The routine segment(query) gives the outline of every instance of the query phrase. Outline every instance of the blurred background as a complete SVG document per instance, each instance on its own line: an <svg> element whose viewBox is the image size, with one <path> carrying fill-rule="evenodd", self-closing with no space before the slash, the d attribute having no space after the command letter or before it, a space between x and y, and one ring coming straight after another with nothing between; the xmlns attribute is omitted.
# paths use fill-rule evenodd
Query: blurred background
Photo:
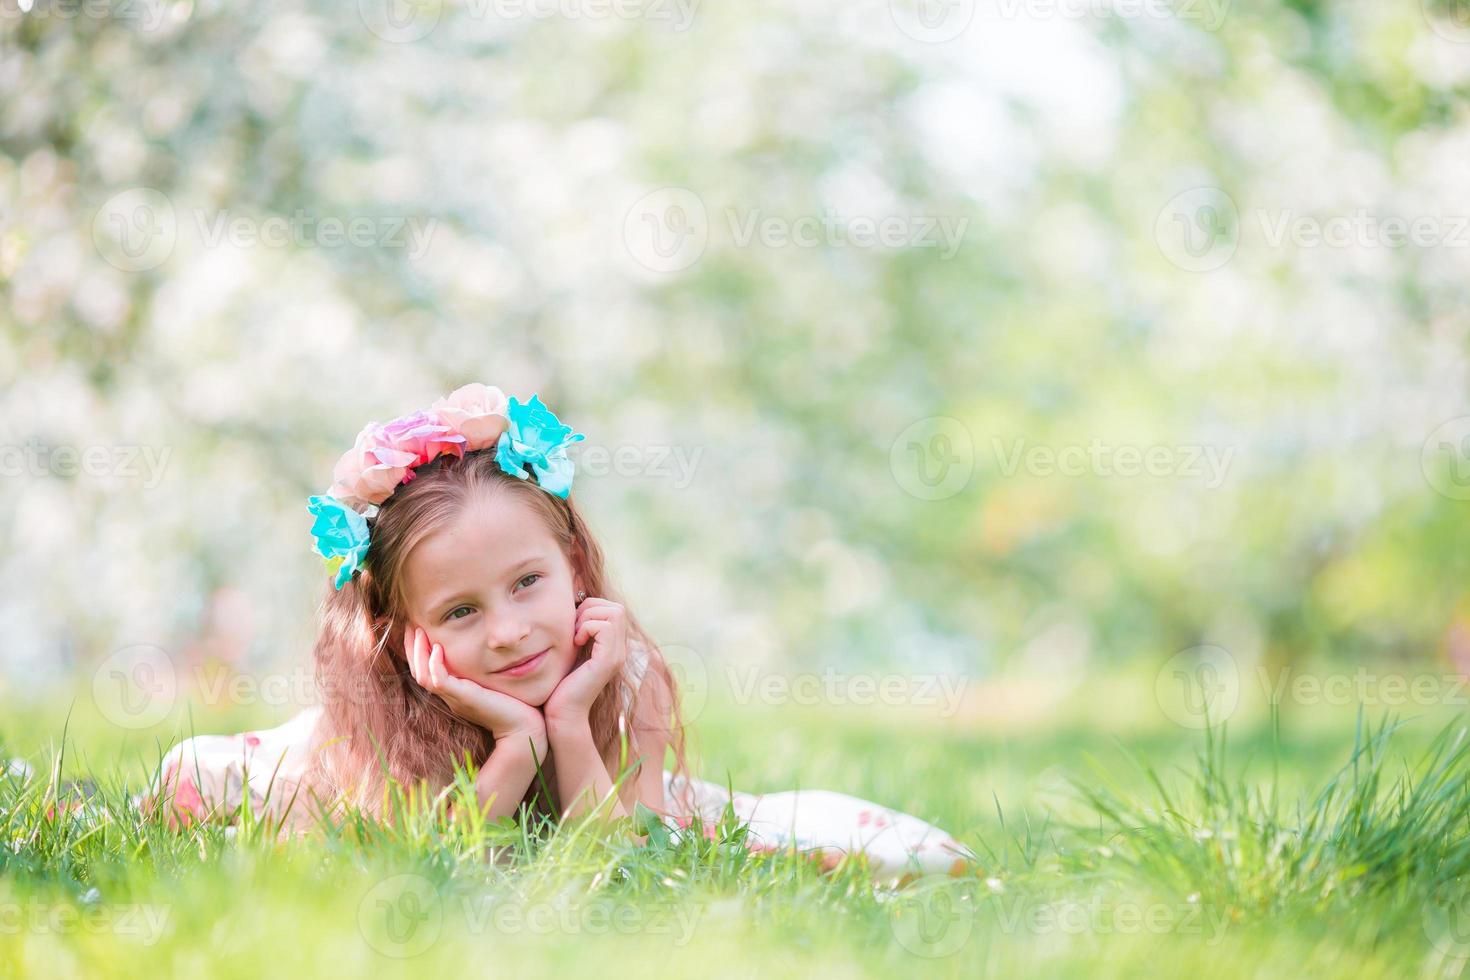
<svg viewBox="0 0 1470 980"><path fill-rule="evenodd" d="M58 694L130 728L180 719L229 731L229 710L282 721L306 702L315 611L329 584L305 507L364 424L409 412L472 380L542 399L580 433L576 484L630 605L704 699L898 711L948 731L1064 724L1091 712L1105 730L1148 722L1180 737L1212 713L1257 718L1272 688L1304 703L1464 709L1470 658L1470 401L1465 367L1470 305L1470 5L1428 0L869 0L784 4L753 0L375 0L228 5L209 0L0 0L0 703Z"/></svg>

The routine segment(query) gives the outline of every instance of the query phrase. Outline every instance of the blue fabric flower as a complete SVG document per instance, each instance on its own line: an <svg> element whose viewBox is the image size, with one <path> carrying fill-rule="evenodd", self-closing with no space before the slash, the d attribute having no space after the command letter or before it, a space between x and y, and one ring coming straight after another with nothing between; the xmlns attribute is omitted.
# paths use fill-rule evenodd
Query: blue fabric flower
<svg viewBox="0 0 1470 980"><path fill-rule="evenodd" d="M571 435L571 427L562 424L539 399L539 395L533 395L529 403L521 403L512 395L507 410L508 426L497 441L497 458L502 470L521 479L527 479L526 466L534 471L539 485L548 492L564 499L569 495L575 465L565 454L569 445L586 437L581 434Z"/></svg>
<svg viewBox="0 0 1470 980"><path fill-rule="evenodd" d="M329 495L315 495L308 498L308 507L315 517L311 532L315 538L315 550L326 559L329 570L335 574L334 587L339 591L363 561L369 545L369 530L365 517L345 505L341 500Z"/></svg>

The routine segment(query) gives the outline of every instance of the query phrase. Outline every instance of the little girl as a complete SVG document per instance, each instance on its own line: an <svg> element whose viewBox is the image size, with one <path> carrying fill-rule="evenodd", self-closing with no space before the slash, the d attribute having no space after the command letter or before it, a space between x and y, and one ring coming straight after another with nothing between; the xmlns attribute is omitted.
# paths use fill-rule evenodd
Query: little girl
<svg viewBox="0 0 1470 980"><path fill-rule="evenodd" d="M444 788L452 779L456 759L470 764L480 805L491 819L523 808L556 820L597 807L614 817L631 815L640 802L677 830L694 826L707 833L729 803L749 829L746 841L761 851L797 847L832 867L845 853L862 852L880 878L891 880L931 872L963 873L974 855L948 834L917 818L835 792L732 793L688 775L676 682L657 646L608 587L603 554L570 495L574 467L566 448L580 439L534 396L525 405L483 384L469 384L422 411L364 428L336 466L328 493L308 498L317 548L332 574L313 655L321 701L278 728L229 736L194 736L171 749L141 802L150 809L162 802L171 827L214 815L232 818L248 791L254 807L297 831L310 829L320 810L347 801L381 819L391 818L386 776L406 787ZM614 794L615 776L629 773ZM662 768L671 749L674 769Z"/></svg>

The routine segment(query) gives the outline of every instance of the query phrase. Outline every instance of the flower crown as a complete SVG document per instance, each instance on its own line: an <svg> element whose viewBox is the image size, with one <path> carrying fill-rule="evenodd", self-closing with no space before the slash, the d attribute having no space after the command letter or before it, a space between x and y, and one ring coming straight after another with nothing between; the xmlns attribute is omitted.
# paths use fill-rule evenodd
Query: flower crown
<svg viewBox="0 0 1470 980"><path fill-rule="evenodd" d="M308 508L315 518L311 531L315 539L314 550L325 558L339 591L361 565L368 549L370 531L368 522L399 485L411 482L416 468L444 455L459 455L493 446L502 471L524 480L529 478L528 467L543 490L565 499L570 491L575 466L566 454L567 446L586 437L563 425L535 394L526 404L507 397L497 388L473 382L436 401L428 411L418 411L383 424L371 422L358 434L354 447L340 458L333 471L333 482L326 494L308 497Z"/></svg>

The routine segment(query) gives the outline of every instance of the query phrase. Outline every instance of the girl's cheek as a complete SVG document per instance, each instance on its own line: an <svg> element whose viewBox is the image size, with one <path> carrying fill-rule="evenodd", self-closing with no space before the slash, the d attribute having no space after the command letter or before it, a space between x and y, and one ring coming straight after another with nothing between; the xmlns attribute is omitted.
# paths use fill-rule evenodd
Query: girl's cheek
<svg viewBox="0 0 1470 980"><path fill-rule="evenodd" d="M447 644L440 640L444 653L444 662L455 675L462 677L472 676L474 665L470 663L460 650L451 644Z"/></svg>
<svg viewBox="0 0 1470 980"><path fill-rule="evenodd" d="M563 655L561 662L558 665L557 673L559 678L563 678L570 674L575 667L576 655L575 649L572 649Z"/></svg>
<svg viewBox="0 0 1470 980"><path fill-rule="evenodd" d="M563 680L573 672L574 666L574 662L567 662L559 672L558 681Z"/></svg>

